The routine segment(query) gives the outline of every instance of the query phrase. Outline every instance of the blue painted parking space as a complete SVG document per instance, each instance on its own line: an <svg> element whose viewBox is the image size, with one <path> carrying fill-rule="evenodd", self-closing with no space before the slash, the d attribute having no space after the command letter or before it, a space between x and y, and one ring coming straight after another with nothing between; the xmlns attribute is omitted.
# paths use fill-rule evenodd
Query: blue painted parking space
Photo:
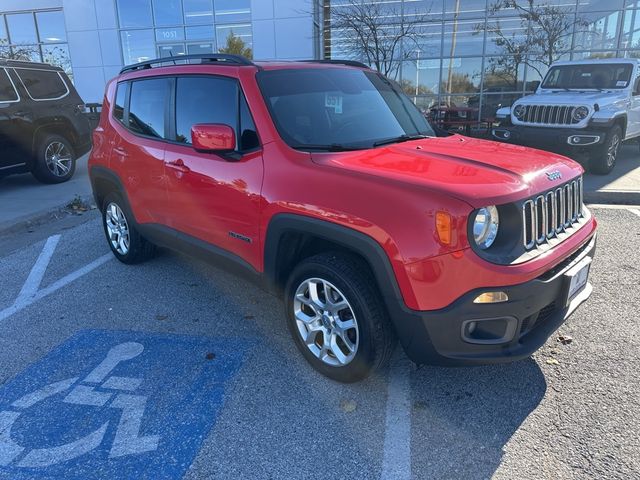
<svg viewBox="0 0 640 480"><path fill-rule="evenodd" d="M180 478L188 469L216 420L224 401L226 386L240 368L250 343L245 340L151 334L143 332L91 330L78 333L38 362L32 365L0 389L0 477L18 480L36 478L50 479L133 478Z"/></svg>

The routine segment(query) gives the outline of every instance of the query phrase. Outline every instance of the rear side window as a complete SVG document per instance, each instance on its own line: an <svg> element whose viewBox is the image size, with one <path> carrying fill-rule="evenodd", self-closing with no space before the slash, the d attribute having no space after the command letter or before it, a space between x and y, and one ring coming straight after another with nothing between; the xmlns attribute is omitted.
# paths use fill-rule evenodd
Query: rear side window
<svg viewBox="0 0 640 480"><path fill-rule="evenodd" d="M128 83L122 83L118 84L116 94L114 101L113 114L114 118L124 124L124 115L127 89Z"/></svg>
<svg viewBox="0 0 640 480"><path fill-rule="evenodd" d="M56 99L65 96L69 91L65 83L57 71L37 70L19 68L15 70L31 98L35 100L43 100Z"/></svg>
<svg viewBox="0 0 640 480"><path fill-rule="evenodd" d="M176 104L176 140L181 143L191 144L191 127L196 124L206 123L213 124L225 124L235 129L237 137L238 115L238 86L236 80L220 77L179 77L177 81Z"/></svg>
<svg viewBox="0 0 640 480"><path fill-rule="evenodd" d="M14 87L9 78L8 73L5 69L0 69L0 102L10 102L18 100L18 95Z"/></svg>
<svg viewBox="0 0 640 480"><path fill-rule="evenodd" d="M130 86L131 90L127 127L132 131L136 133L151 137L160 138L167 138L167 132L165 122L172 81L168 78L158 78L154 79L133 81Z"/></svg>

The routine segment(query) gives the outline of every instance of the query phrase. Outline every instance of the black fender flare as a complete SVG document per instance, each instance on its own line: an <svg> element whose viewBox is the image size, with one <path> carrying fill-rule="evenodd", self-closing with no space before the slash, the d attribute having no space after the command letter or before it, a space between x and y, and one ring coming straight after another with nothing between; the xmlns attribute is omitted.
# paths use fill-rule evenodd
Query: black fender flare
<svg viewBox="0 0 640 480"><path fill-rule="evenodd" d="M362 256L370 266L392 322L404 348L410 344L414 333L419 323L416 318L415 313L406 306L392 266L388 256L380 244L373 238L359 231L328 221L303 215L282 213L274 215L269 222L265 236L264 259L264 272L265 282L274 294L278 292L278 282L277 259L280 240L286 232L299 232L333 242Z"/></svg>
<svg viewBox="0 0 640 480"><path fill-rule="evenodd" d="M92 188L94 200L99 210L103 207L100 204L100 195L99 188L97 185L98 181L103 180L115 185L117 191L123 198L127 205L128 210L133 214L126 190L123 183L118 175L112 170L106 167L98 165L89 167L89 176Z"/></svg>

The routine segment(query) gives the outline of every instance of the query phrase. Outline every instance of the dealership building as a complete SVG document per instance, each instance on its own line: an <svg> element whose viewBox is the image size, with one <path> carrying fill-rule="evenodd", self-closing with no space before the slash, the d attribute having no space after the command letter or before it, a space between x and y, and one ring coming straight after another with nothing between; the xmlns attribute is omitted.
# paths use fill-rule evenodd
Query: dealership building
<svg viewBox="0 0 640 480"><path fill-rule="evenodd" d="M355 0L3 0L0 5L0 56L10 55L58 64L68 71L85 102L100 102L105 83L125 65L163 56L214 52L226 47L230 36L240 38L256 60L287 60L352 56L342 45L341 32L333 28L330 12L346 7ZM535 50L522 60L498 38L515 41L538 26L527 25L518 9L498 8L501 0L378 0L391 12L382 22L411 22L420 17L419 37L403 45L402 61L394 74L418 105L426 109L435 105L469 107L470 115L490 116L497 106L510 103L517 97L534 89L548 68ZM560 12L571 29L561 36L561 48L554 56L559 59L578 59L596 57L640 57L640 0L541 0L533 3L553 8L548 12Z"/></svg>

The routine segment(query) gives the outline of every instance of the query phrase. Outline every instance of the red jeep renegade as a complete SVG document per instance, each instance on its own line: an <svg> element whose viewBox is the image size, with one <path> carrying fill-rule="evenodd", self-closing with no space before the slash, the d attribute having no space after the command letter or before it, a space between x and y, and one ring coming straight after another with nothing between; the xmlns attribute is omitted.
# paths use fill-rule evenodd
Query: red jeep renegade
<svg viewBox="0 0 640 480"><path fill-rule="evenodd" d="M532 149L457 136L438 137L397 84L363 65L348 61L286 62L252 62L234 55L205 55L156 60L128 66L108 86L90 160L91 182L110 248L119 260L130 265L151 258L157 245L216 260L244 272L284 300L287 324L302 355L320 372L342 382L358 381L387 362L398 337L407 355L416 363L455 365L513 361L531 355L593 291L587 277L595 248L596 221L582 203L582 167L565 157Z"/></svg>

